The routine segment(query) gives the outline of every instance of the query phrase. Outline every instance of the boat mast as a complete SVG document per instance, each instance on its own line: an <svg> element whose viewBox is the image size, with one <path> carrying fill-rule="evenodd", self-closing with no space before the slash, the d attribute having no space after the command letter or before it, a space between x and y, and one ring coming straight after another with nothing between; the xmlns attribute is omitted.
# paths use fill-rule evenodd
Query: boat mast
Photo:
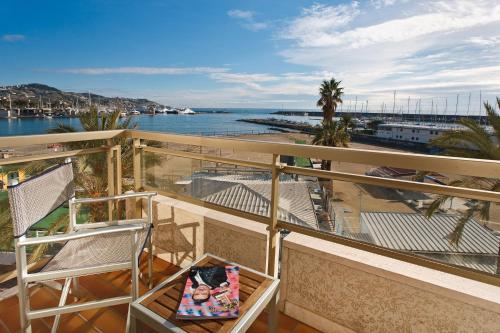
<svg viewBox="0 0 500 333"><path fill-rule="evenodd" d="M482 124L482 92L480 89L479 102L479 124Z"/></svg>
<svg viewBox="0 0 500 333"><path fill-rule="evenodd" d="M395 114L395 108L396 94L396 90L394 90L393 98L393 102L392 115L394 118Z"/></svg>
<svg viewBox="0 0 500 333"><path fill-rule="evenodd" d="M446 96L445 104L444 117L443 115L444 121L446 124L446 119L448 104L448 100Z"/></svg>
<svg viewBox="0 0 500 333"><path fill-rule="evenodd" d="M467 110L466 117L468 117L470 109L471 97L471 93L469 93L468 105Z"/></svg>

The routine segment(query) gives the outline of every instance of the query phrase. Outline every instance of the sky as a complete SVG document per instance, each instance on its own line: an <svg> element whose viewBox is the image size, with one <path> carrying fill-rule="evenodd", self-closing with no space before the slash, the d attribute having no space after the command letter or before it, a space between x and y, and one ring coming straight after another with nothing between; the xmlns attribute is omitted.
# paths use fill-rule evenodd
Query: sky
<svg viewBox="0 0 500 333"><path fill-rule="evenodd" d="M47 84L68 91L90 91L108 96L142 97L173 106L201 107L314 109L320 83L332 77L341 81L346 90L342 108L359 111L367 106L369 110L438 111L456 112L458 99L458 113L485 113L480 103L500 95L500 2L496 0L418 0L314 1L229 0L225 1L209 0L174 1L160 0L72 0L50 1L3 0L0 9L0 86L35 82Z"/></svg>

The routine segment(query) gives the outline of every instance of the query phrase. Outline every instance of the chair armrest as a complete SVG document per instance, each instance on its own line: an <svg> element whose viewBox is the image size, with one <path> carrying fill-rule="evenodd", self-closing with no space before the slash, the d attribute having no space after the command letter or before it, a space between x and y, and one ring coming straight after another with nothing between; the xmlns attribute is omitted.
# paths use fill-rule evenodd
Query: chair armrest
<svg viewBox="0 0 500 333"><path fill-rule="evenodd" d="M104 197L92 198L86 198L74 199L73 198L72 203L76 204L85 203L92 203L110 201L115 200L119 200L131 198L146 197L150 198L158 194L155 192L136 192L134 193L129 193L113 196Z"/></svg>
<svg viewBox="0 0 500 333"><path fill-rule="evenodd" d="M138 224L125 224L119 225L96 229L83 230L81 231L58 235L46 236L19 240L16 244L17 247L21 247L25 246L66 241L87 237L106 234L116 233L130 231L135 231L142 230L150 226L143 223Z"/></svg>

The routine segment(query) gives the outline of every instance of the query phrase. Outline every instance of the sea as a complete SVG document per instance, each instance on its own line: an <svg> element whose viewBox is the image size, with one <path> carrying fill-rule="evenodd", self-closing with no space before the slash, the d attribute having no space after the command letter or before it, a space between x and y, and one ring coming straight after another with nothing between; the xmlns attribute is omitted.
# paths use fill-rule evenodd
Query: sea
<svg viewBox="0 0 500 333"><path fill-rule="evenodd" d="M154 116L144 114L142 115L132 116L132 123L136 125L139 130L184 134L201 135L232 135L258 133L269 132L274 132L269 126L236 121L239 119L260 118L271 118L282 119L291 121L306 122L313 124L317 124L321 121L318 117L296 116L285 116L274 114L278 109L209 109L193 108L194 111L199 113L192 115L187 115L157 114ZM24 118L10 119L0 118L0 136L10 136L40 134L45 134L49 130L56 127L59 124L69 125L78 130L82 130L80 123L78 118L66 118L62 117L49 119L45 118Z"/></svg>

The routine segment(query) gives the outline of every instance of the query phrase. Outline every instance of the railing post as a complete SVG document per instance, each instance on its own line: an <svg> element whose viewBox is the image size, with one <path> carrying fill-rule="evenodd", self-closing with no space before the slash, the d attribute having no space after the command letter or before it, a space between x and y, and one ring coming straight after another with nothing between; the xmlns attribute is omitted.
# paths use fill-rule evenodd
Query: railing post
<svg viewBox="0 0 500 333"><path fill-rule="evenodd" d="M119 195L122 194L122 156L121 145L117 145L115 146L116 152L115 158L116 172L115 195Z"/></svg>
<svg viewBox="0 0 500 333"><path fill-rule="evenodd" d="M271 223L268 228L269 231L268 236L268 252L267 259L268 265L267 270L267 274L273 276L277 277L278 271L277 267L279 251L279 231L277 227L278 217L279 194L280 156L281 155L273 154L272 161L272 177L271 200L271 209L270 214Z"/></svg>
<svg viewBox="0 0 500 333"><path fill-rule="evenodd" d="M141 139L137 138L133 138L133 163L134 185L134 189L137 193L142 190L142 176L141 153ZM136 199L135 210L135 218L142 218L142 199Z"/></svg>
<svg viewBox="0 0 500 333"><path fill-rule="evenodd" d="M108 146L107 155L107 171L108 191L108 195L111 196L115 195L115 188L114 165L114 148L112 145L112 140L108 139L107 142ZM110 221L114 220L113 219L113 209L114 203L110 201L108 204L108 216Z"/></svg>
<svg viewBox="0 0 500 333"><path fill-rule="evenodd" d="M115 145L113 151L114 149L114 163L115 169L114 173L115 177L115 187L114 192L116 196L122 194L122 156L121 145ZM121 220L121 214L123 214L125 206L123 202L119 201L115 201L113 204L113 208L116 212L116 218Z"/></svg>

